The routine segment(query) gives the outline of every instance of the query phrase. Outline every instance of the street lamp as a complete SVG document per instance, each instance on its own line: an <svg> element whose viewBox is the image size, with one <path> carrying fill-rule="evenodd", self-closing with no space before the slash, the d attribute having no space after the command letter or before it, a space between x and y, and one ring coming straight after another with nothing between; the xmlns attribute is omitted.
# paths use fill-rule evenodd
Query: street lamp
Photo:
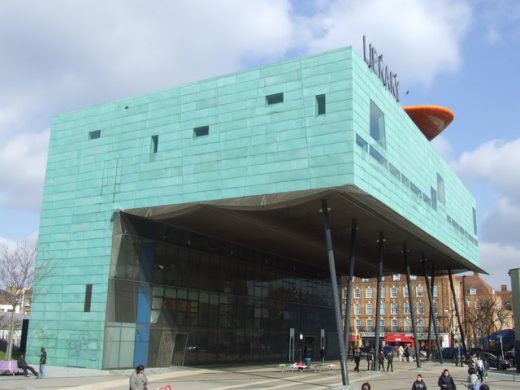
<svg viewBox="0 0 520 390"><path fill-rule="evenodd" d="M302 350L303 334L301 333L299 334L300 346L299 350L300 352L300 358L299 360L301 363L302 359Z"/></svg>

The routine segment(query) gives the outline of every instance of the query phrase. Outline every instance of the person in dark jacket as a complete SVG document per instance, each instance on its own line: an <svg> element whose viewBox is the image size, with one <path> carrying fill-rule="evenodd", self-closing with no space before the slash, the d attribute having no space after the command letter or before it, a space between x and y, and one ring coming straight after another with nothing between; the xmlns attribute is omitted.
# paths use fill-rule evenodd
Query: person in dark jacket
<svg viewBox="0 0 520 390"><path fill-rule="evenodd" d="M456 386L454 381L450 374L448 369L444 369L438 381L439 388L442 390L456 390Z"/></svg>
<svg viewBox="0 0 520 390"><path fill-rule="evenodd" d="M386 355L387 363L387 373L391 368L391 372L393 372L393 364L394 352L392 348L390 348L387 353Z"/></svg>
<svg viewBox="0 0 520 390"><path fill-rule="evenodd" d="M25 359L24 354L21 354L17 361L17 365L21 370L22 368L24 376L29 376L29 373L28 375L27 370L31 371L36 377L37 378L39 377L38 373L35 371L33 367L28 365Z"/></svg>
<svg viewBox="0 0 520 390"><path fill-rule="evenodd" d="M361 356L361 351L359 347L355 347L354 352L354 358L355 366L354 371L357 372L361 372L359 371L359 367Z"/></svg>
<svg viewBox="0 0 520 390"><path fill-rule="evenodd" d="M418 374L412 386L412 390L427 390L427 387L425 383L421 374Z"/></svg>
<svg viewBox="0 0 520 390"><path fill-rule="evenodd" d="M384 363L385 358L384 351L382 350L380 350L378 356L378 370L385 372Z"/></svg>

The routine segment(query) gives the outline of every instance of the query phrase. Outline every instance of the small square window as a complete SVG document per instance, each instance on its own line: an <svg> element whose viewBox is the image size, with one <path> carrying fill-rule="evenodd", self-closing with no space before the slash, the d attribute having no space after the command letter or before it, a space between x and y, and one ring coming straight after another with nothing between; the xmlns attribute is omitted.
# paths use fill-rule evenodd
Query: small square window
<svg viewBox="0 0 520 390"><path fill-rule="evenodd" d="M469 291L470 295L476 295L477 293L477 289L475 288L470 288Z"/></svg>
<svg viewBox="0 0 520 390"><path fill-rule="evenodd" d="M284 97L283 93L278 93L274 94L268 95L266 97L266 103L269 105L281 103L283 103L284 99Z"/></svg>
<svg viewBox="0 0 520 390"><path fill-rule="evenodd" d="M194 128L194 136L196 137L205 136L209 135L209 126L200 126L202 127L198 127Z"/></svg>
<svg viewBox="0 0 520 390"><path fill-rule="evenodd" d="M326 99L325 94L320 94L322 95L316 95L316 115L325 115L326 111Z"/></svg>
<svg viewBox="0 0 520 390"><path fill-rule="evenodd" d="M151 138L151 153L156 153L158 152L158 148L159 136L157 135L153 135Z"/></svg>
<svg viewBox="0 0 520 390"><path fill-rule="evenodd" d="M380 144L383 148L386 146L385 131L384 114L380 109L374 102L370 101L370 134L372 138Z"/></svg>
<svg viewBox="0 0 520 390"><path fill-rule="evenodd" d="M89 140L96 139L100 138L101 134L101 130L95 130L90 132L89 133Z"/></svg>

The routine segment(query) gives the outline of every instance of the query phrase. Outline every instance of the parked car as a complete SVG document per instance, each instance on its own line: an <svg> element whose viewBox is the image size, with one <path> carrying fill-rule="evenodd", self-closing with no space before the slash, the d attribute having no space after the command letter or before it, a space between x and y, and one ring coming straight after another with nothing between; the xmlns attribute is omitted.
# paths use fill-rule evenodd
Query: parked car
<svg viewBox="0 0 520 390"><path fill-rule="evenodd" d="M498 370L505 370L512 367L511 363L508 360L500 358L488 352L479 352L478 354L483 360L487 362L490 367L495 368Z"/></svg>

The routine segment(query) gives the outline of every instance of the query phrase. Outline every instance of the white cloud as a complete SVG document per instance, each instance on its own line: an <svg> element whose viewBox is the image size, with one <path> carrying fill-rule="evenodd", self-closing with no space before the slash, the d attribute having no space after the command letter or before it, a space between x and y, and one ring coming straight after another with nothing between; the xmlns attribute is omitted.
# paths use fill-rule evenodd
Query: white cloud
<svg viewBox="0 0 520 390"><path fill-rule="evenodd" d="M436 137L431 141L431 144L439 153L446 161L450 161L452 158L453 148L446 137L444 135L440 135Z"/></svg>
<svg viewBox="0 0 520 390"><path fill-rule="evenodd" d="M400 80L407 85L414 83L429 85L436 75L457 70L462 62L459 46L469 27L472 16L471 9L466 2L443 0L436 1L422 0L341 0L333 2L311 21L310 26L314 33L309 45L311 51L316 52L342 46L351 43L361 51L361 38L365 33L368 39L381 53L385 54L384 60L387 65L400 75Z"/></svg>
<svg viewBox="0 0 520 390"><path fill-rule="evenodd" d="M501 284L510 284L510 278L508 275L508 271L514 268L518 268L520 263L520 248L509 245L503 245L496 243L484 242L480 242L479 246L481 262L481 267L489 272L491 274L483 277L497 290Z"/></svg>

